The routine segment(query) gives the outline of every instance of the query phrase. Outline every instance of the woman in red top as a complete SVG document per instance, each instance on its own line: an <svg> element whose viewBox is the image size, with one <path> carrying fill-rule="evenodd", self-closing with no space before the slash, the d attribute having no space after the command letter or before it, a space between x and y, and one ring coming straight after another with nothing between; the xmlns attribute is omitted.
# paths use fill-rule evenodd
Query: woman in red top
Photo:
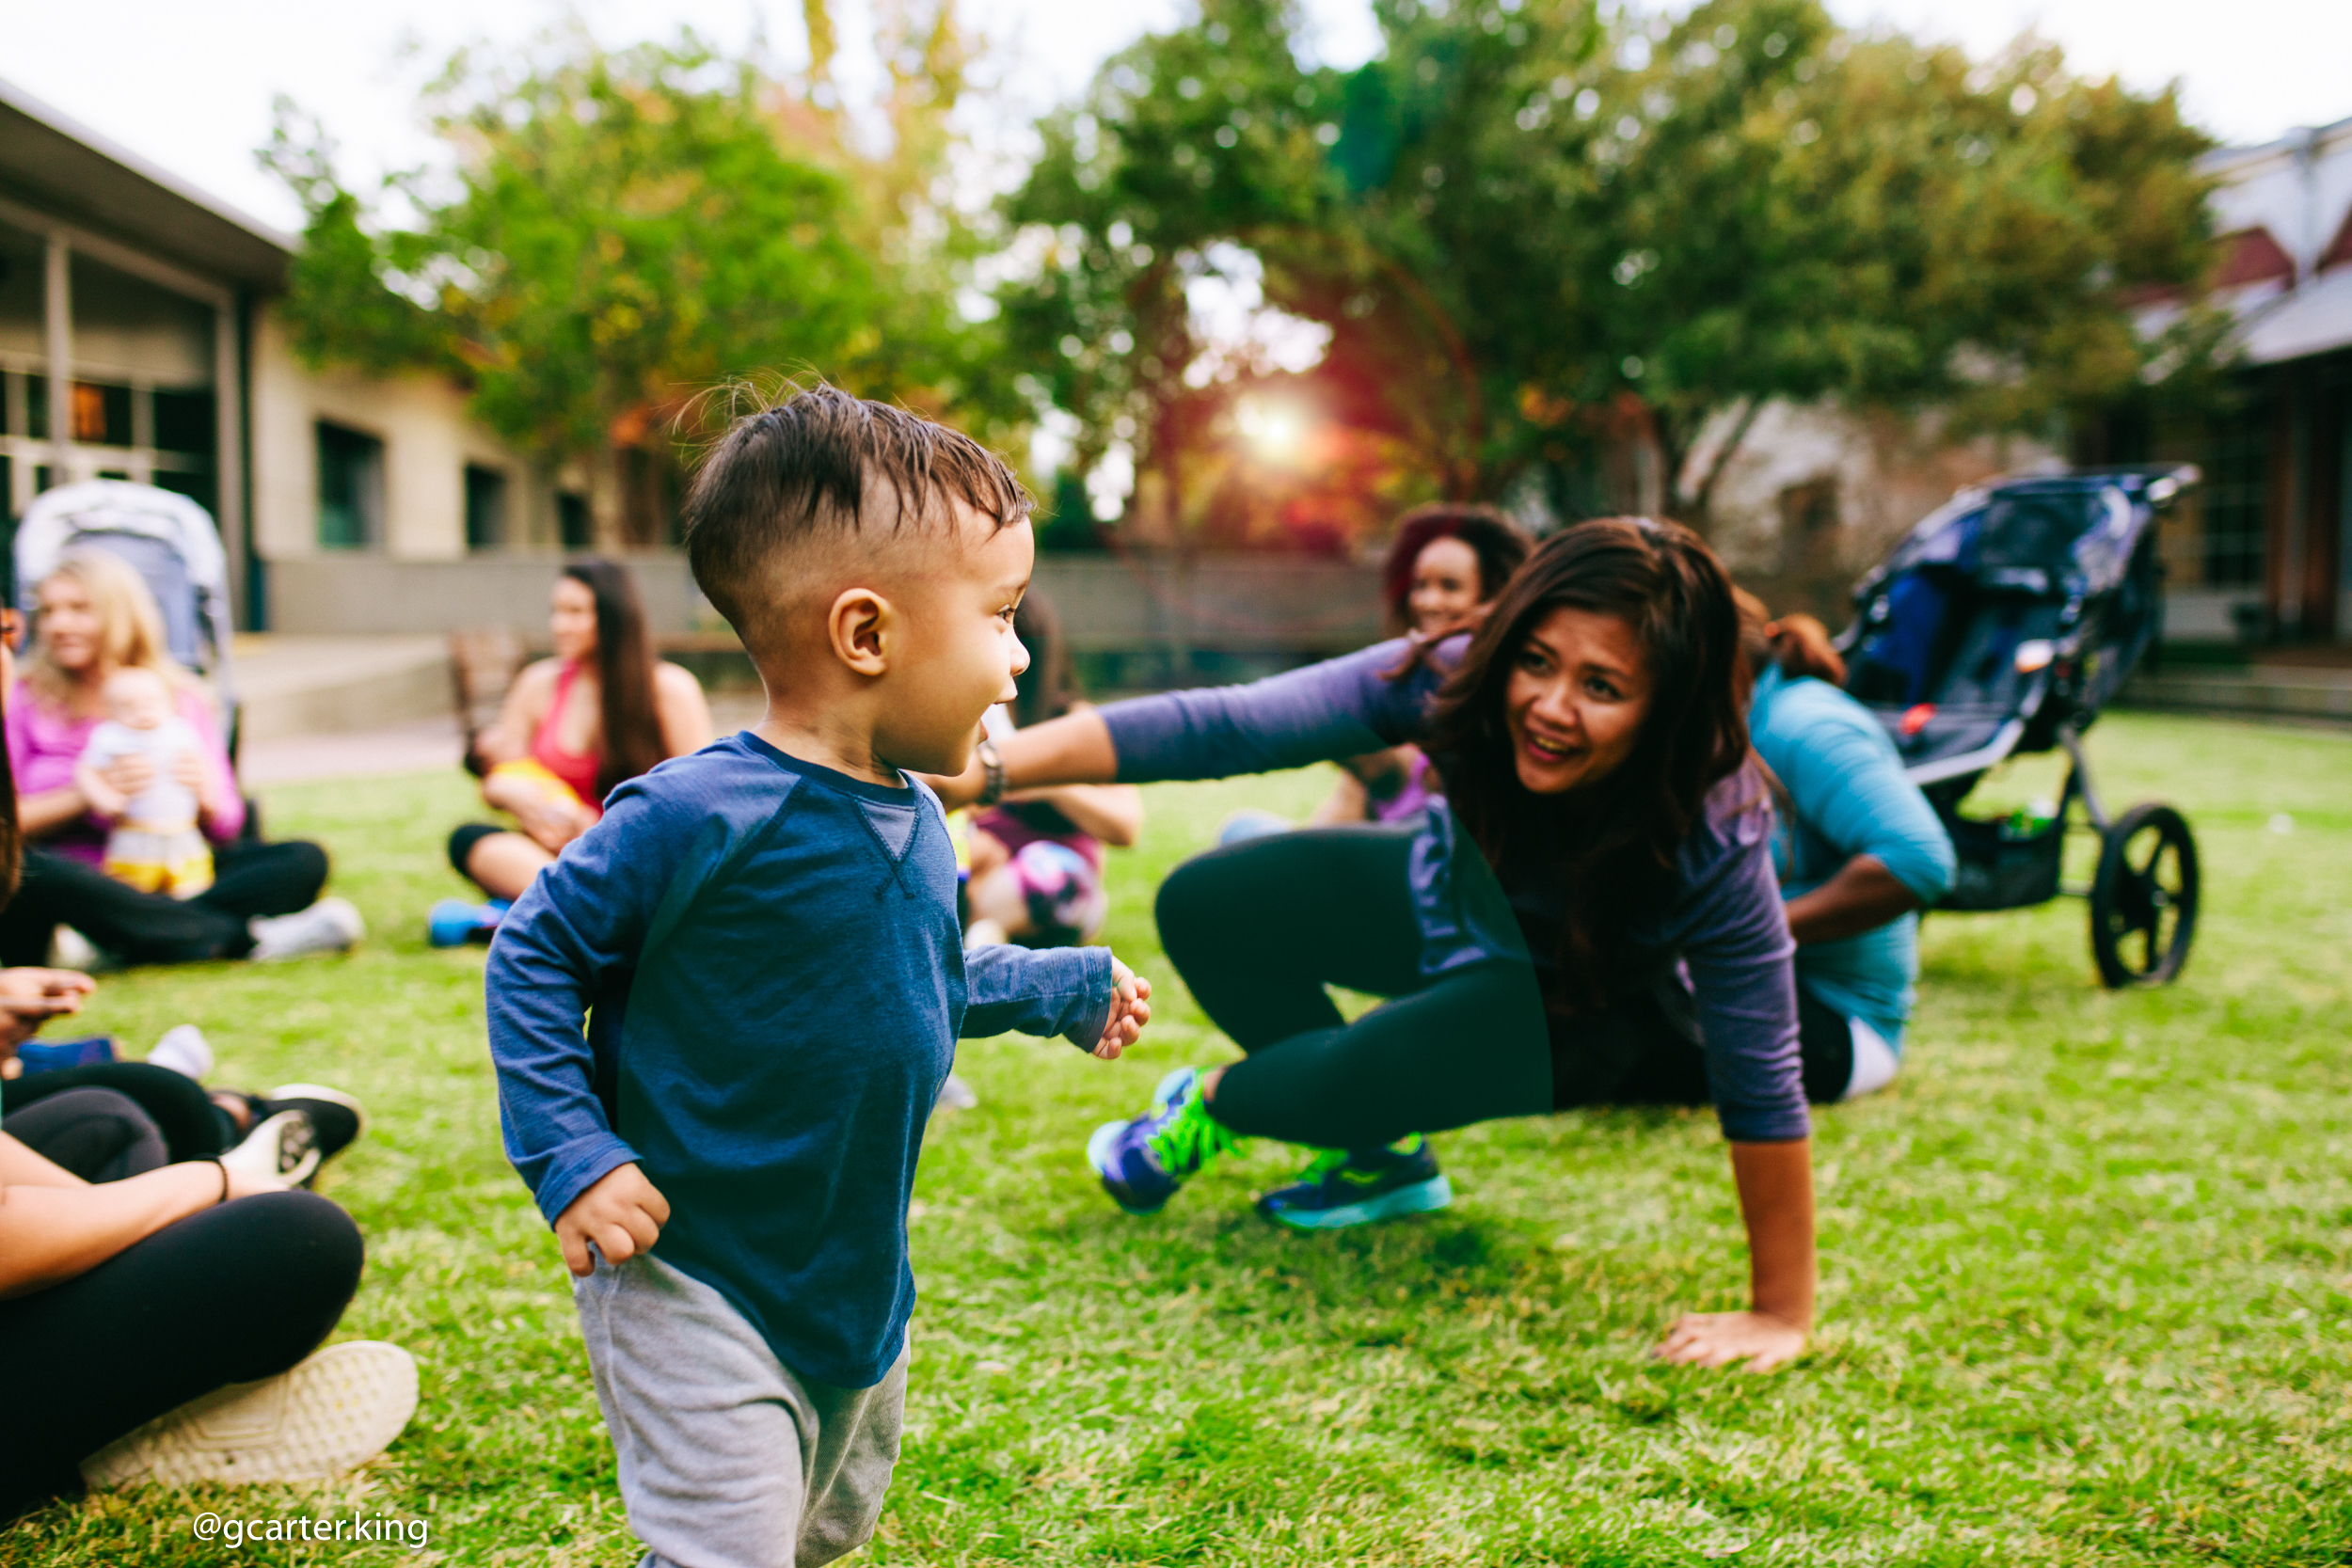
<svg viewBox="0 0 2352 1568"><path fill-rule="evenodd" d="M697 751L712 739L709 709L696 678L682 667L653 659L639 595L626 569L611 561L590 560L566 565L552 589L549 626L556 656L530 665L516 678L497 724L473 738L469 761L485 773L485 802L516 817L516 830L472 823L454 830L448 847L453 866L497 900L512 901L567 844L601 816L601 802L612 788L668 758ZM501 769L499 765L528 760L538 769Z"/></svg>

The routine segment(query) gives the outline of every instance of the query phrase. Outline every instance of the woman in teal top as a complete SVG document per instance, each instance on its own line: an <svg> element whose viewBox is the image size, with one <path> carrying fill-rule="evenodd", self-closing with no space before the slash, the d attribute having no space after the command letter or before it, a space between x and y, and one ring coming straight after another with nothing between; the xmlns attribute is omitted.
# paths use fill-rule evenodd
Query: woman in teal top
<svg viewBox="0 0 2352 1568"><path fill-rule="evenodd" d="M1808 1067L1847 1056L1851 1068L1844 1085L1807 1083L1808 1097L1816 1101L1852 1098L1882 1087L1896 1074L1917 968L1917 911L1947 893L1954 876L1954 853L1948 835L1921 791L1909 781L1893 743L1870 714L1840 689L1844 667L1819 621L1799 614L1772 623L1760 602L1741 593L1743 638L1756 679L1749 718L1752 744L1780 784L1786 804L1774 844L1775 864L1796 947L1800 1027ZM1850 1055L1823 1046L1850 1042Z"/></svg>

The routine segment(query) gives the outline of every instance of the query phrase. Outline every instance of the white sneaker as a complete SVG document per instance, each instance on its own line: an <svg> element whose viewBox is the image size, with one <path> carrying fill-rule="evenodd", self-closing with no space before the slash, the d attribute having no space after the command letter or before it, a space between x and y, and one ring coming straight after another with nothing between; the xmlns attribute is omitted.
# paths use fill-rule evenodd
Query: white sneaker
<svg viewBox="0 0 2352 1568"><path fill-rule="evenodd" d="M146 1058L150 1064L167 1068L200 1083L214 1069L215 1056L199 1028L192 1024L182 1024L167 1031Z"/></svg>
<svg viewBox="0 0 2352 1568"><path fill-rule="evenodd" d="M935 1101L934 1109L941 1111L964 1111L976 1108L979 1102L976 1090L959 1076L950 1074L944 1082Z"/></svg>
<svg viewBox="0 0 2352 1568"><path fill-rule="evenodd" d="M294 914L277 917L256 917L247 923L256 944L249 956L254 961L278 961L318 953L346 950L365 937L365 923L354 906L342 897L328 896Z"/></svg>
<svg viewBox="0 0 2352 1568"><path fill-rule="evenodd" d="M316 1146L316 1132L308 1111L288 1108L258 1123L236 1147L218 1157L225 1168L250 1175L276 1177L294 1185L304 1183L314 1174L324 1155Z"/></svg>
<svg viewBox="0 0 2352 1568"><path fill-rule="evenodd" d="M72 926L59 925L54 929L47 958L47 967L87 974L106 966L104 957L93 942Z"/></svg>
<svg viewBox="0 0 2352 1568"><path fill-rule="evenodd" d="M82 1474L92 1489L140 1483L181 1486L208 1481L240 1483L295 1481L328 1479L379 1455L405 1429L418 1403L418 1374L413 1357L398 1345L352 1340L320 1350L285 1373L260 1382L227 1386L151 1421L81 1462Z"/></svg>

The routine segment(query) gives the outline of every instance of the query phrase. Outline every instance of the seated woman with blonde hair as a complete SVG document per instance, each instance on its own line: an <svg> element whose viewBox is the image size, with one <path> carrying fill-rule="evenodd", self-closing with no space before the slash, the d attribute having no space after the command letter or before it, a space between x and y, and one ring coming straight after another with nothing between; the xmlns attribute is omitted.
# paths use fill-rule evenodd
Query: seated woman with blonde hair
<svg viewBox="0 0 2352 1568"><path fill-rule="evenodd" d="M344 899L321 897L329 864L320 846L299 840L267 844L247 833L248 820L210 694L167 653L160 610L137 571L103 548L69 550L36 589L32 646L7 705L6 739L16 780L25 845L22 887L0 917L0 965L43 963L58 926L70 927L108 957L132 965L230 958L278 959L350 947L364 935L364 923ZM198 828L212 847L213 880L202 892L182 899L128 886L106 876L102 865L114 821L105 809L140 796L157 781L156 763L137 752L115 756L103 770L111 798L95 801L76 779L76 769L107 712L105 693L109 678L129 668L151 672L168 686L174 714L196 737L169 765L172 781L194 796Z"/></svg>

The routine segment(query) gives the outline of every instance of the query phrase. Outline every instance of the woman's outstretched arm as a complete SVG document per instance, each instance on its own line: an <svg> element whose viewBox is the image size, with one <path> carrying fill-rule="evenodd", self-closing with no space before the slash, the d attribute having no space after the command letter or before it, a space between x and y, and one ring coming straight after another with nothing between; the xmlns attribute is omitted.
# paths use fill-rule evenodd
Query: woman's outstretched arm
<svg viewBox="0 0 2352 1568"><path fill-rule="evenodd" d="M1089 708L1021 729L995 743L1005 772L1007 792L1071 784L1117 783L1118 755L1101 710ZM985 765L977 753L962 774L953 778L927 777L949 811L977 802L988 782Z"/></svg>
<svg viewBox="0 0 2352 1568"><path fill-rule="evenodd" d="M1271 771L1352 755L1417 738L1431 697L1456 648L1396 679L1389 678L1405 651L1402 643L1391 642L1243 686L1170 691L1071 715L1018 732L999 745L1009 789L1063 784L1212 779ZM985 771L977 759L958 782L939 792L950 807L977 800Z"/></svg>

